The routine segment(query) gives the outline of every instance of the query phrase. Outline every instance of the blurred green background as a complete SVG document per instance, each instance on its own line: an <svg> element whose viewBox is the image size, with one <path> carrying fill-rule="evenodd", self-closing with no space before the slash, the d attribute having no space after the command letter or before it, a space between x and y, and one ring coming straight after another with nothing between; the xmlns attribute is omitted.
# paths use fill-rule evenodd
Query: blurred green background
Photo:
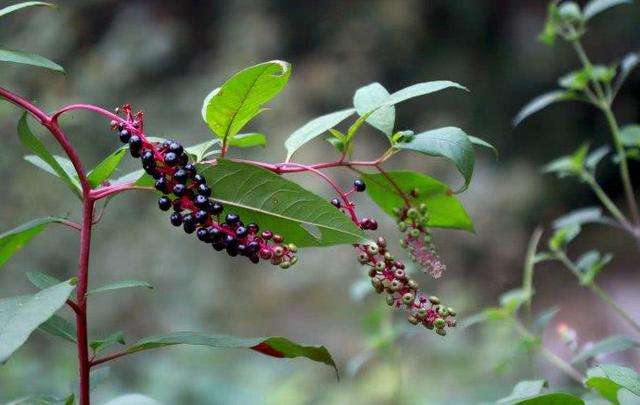
<svg viewBox="0 0 640 405"><path fill-rule="evenodd" d="M417 82L445 79L465 84L472 92L446 91L399 105L397 127L419 131L453 124L492 143L500 150L500 160L479 149L472 186L461 197L476 225L477 234L436 230L435 240L449 269L439 281L418 275L421 286L456 308L461 319L496 301L499 293L519 285L527 238L536 224L546 224L568 210L598 203L585 186L540 173L539 167L558 155L571 152L587 138L596 146L609 141L604 121L590 106L558 104L513 130L510 120L526 101L554 87L555 78L579 65L567 45L543 46L534 39L543 26L546 2L538 0L453 1L449 0L327 1L157 1L59 0L59 10L31 9L1 20L1 47L38 52L65 66L67 76L6 64L0 65L0 84L28 97L49 111L68 103L85 102L112 108L127 102L144 111L147 132L193 144L212 136L200 116L201 99L230 75L248 65L271 59L291 61L294 73L286 90L248 128L268 134L268 147L234 151L235 155L273 162L285 159L283 142L291 132L315 116L350 106L353 90L377 80L392 91ZM402 314L391 315L379 296L354 297L352 286L364 277L351 246L301 251L299 265L288 271L226 258L172 228L151 194L131 193L114 198L93 239L91 285L127 278L148 280L156 290L123 290L90 298L90 329L94 338L122 328L130 342L146 335L179 330L195 330L247 336L281 335L303 342L327 345L344 374L339 384L330 369L304 360L276 360L249 351L178 347L147 352L112 362L110 377L93 392L98 405L124 391L144 393L166 404L429 403L472 403L507 396L514 382L530 376L526 355L513 355L514 336L500 325L453 330L446 338L418 329L373 355L363 354L379 334L406 323ZM25 162L15 129L20 112L8 103L0 103L0 169L3 193L0 208L0 229L7 229L42 215L79 214L79 204L60 182ZM543 265L536 270L535 311L559 304L562 309L545 337L545 344L561 356L569 356L554 330L557 322L565 322L577 330L581 344L627 329L559 265ZM0 370L0 402L34 392L64 395L75 376L74 346L36 332L25 346ZM41 271L67 278L75 272L78 234L54 225L5 265L0 276L0 297L34 291L23 275L27 271ZM640 316L638 252L629 239L614 229L589 226L571 251L574 255L596 245L616 258L601 278L602 284L633 316ZM616 8L595 19L584 43L595 62L607 63L640 48L640 4ZM87 113L72 113L62 122L88 167L120 146L102 119ZM447 162L401 154L389 166L417 169L456 186L462 181ZM622 124L639 120L640 76L635 72L614 106ZM385 146L384 138L368 127L357 142L359 157L375 157ZM316 162L334 156L331 147L319 139L298 154L299 161ZM618 201L623 201L615 167L608 164L598 172L604 188ZM362 198L362 210L382 222L382 233L395 240L393 222ZM557 388L574 389L565 377L541 361L538 369ZM307 176L291 177L330 198L332 192ZM638 354L628 353L620 362L639 366ZM334 172L344 186L353 181L350 173ZM137 167L129 158L121 173ZM359 360L368 360L353 373Z"/></svg>

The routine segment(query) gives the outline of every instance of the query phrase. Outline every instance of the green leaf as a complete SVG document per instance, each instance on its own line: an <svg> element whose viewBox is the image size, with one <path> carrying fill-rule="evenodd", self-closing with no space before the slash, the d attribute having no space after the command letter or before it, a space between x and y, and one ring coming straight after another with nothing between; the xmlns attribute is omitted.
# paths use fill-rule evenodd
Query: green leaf
<svg viewBox="0 0 640 405"><path fill-rule="evenodd" d="M496 404L512 404L520 400L535 396L541 393L548 384L546 380L527 380L518 382L514 387L510 395L498 400Z"/></svg>
<svg viewBox="0 0 640 405"><path fill-rule="evenodd" d="M603 255L599 252L595 250L590 250L582 255L577 261L576 266L581 270L580 285L587 286L591 284L597 275L613 258L612 254Z"/></svg>
<svg viewBox="0 0 640 405"><path fill-rule="evenodd" d="M304 189L298 185L271 172L256 166L219 159L216 165L205 167L200 171L214 191L213 198L223 204L227 212L234 212L240 215L245 223L254 222L267 229L282 235L287 243L293 243L301 247L310 246L329 246L339 244L367 243L363 231L325 199Z"/></svg>
<svg viewBox="0 0 640 405"><path fill-rule="evenodd" d="M124 345L126 344L123 332L121 331L117 331L103 339L93 340L89 343L90 348L92 349L94 353L98 353L117 343Z"/></svg>
<svg viewBox="0 0 640 405"><path fill-rule="evenodd" d="M429 156L444 157L452 161L458 170L463 176L465 181L464 185L456 192L463 192L469 185L473 171L475 159L472 143L466 133L459 128L451 127L446 127L428 131L415 135L410 142L396 144L395 147L399 149L415 151Z"/></svg>
<svg viewBox="0 0 640 405"><path fill-rule="evenodd" d="M559 86L571 90L575 90L579 91L583 90L588 86L590 78L590 74L589 70L585 69L581 69L579 70L573 71L561 77L558 81Z"/></svg>
<svg viewBox="0 0 640 405"><path fill-rule="evenodd" d="M64 218L56 217L46 217L33 220L10 230L0 234L0 267L4 264L19 250L32 239L43 231L50 223L59 222Z"/></svg>
<svg viewBox="0 0 640 405"><path fill-rule="evenodd" d="M570 91L562 90L555 90L541 95L535 98L523 107L517 114L512 123L514 127L520 124L525 119L531 115L545 108L554 103L564 101L577 99L576 95Z"/></svg>
<svg viewBox="0 0 640 405"><path fill-rule="evenodd" d="M39 6L44 6L53 8L57 8L54 4L38 1L27 1L29 2L24 2L8 6L0 9L0 17L4 16L11 13L28 7Z"/></svg>
<svg viewBox="0 0 640 405"><path fill-rule="evenodd" d="M569 225L571 226L566 226L555 231L548 243L551 250L556 251L564 248L573 240L578 236L581 231L580 225Z"/></svg>
<svg viewBox="0 0 640 405"><path fill-rule="evenodd" d="M81 194L79 183L71 176L67 172L41 142L31 131L27 122L27 116L25 112L19 121L17 130L20 139L24 146L26 147L46 163L57 176L61 178L79 198Z"/></svg>
<svg viewBox="0 0 640 405"><path fill-rule="evenodd" d="M412 85L395 92L389 96L388 100L383 104L387 106L394 105L407 100L417 97L429 94L449 88L455 88L468 91L466 87L454 82L442 80L443 81L435 81L419 83Z"/></svg>
<svg viewBox="0 0 640 405"><path fill-rule="evenodd" d="M224 83L221 88L208 96L203 107L205 111L205 121L213 132L222 139L233 138L242 128L245 124L262 111L261 106L277 95L285 86L289 78L291 71L290 65L284 61L275 60L256 65L245 69L237 73Z"/></svg>
<svg viewBox="0 0 640 405"><path fill-rule="evenodd" d="M604 398L615 404L634 404L640 402L640 376L632 369L615 365L608 364L590 368L587 372L587 379L584 386L594 389Z"/></svg>
<svg viewBox="0 0 640 405"><path fill-rule="evenodd" d="M548 324L557 314L560 310L560 307L556 305L549 308L542 312L536 319L535 324L536 328L541 334L545 329Z"/></svg>
<svg viewBox="0 0 640 405"><path fill-rule="evenodd" d="M113 399L105 403L104 405L156 405L160 405L160 403L153 399L144 395L135 393L133 394L126 394Z"/></svg>
<svg viewBox="0 0 640 405"><path fill-rule="evenodd" d="M640 147L640 125L636 124L630 124L632 125L627 125L621 128L620 133L620 137L624 146L629 147Z"/></svg>
<svg viewBox="0 0 640 405"><path fill-rule="evenodd" d="M605 376L622 387L630 391L635 395L640 396L640 376L634 369L611 364L604 364L597 367L604 372Z"/></svg>
<svg viewBox="0 0 640 405"><path fill-rule="evenodd" d="M543 394L520 401L515 403L517 405L584 405L584 401L580 398L571 394L559 392L554 393Z"/></svg>
<svg viewBox="0 0 640 405"><path fill-rule="evenodd" d="M0 62L10 62L20 64L33 66L47 69L59 72L64 74L65 72L63 67L52 61L42 56L35 54L21 51L0 49Z"/></svg>
<svg viewBox="0 0 640 405"><path fill-rule="evenodd" d="M590 388L598 392L601 397L606 399L615 405L619 405L619 401L617 399L617 392L623 388L609 379L604 377L591 377L586 379L584 383L585 387Z"/></svg>
<svg viewBox="0 0 640 405"><path fill-rule="evenodd" d="M57 315L54 315L39 326L38 330L39 330L53 336L59 337L72 343L76 343L76 329L74 325L65 319Z"/></svg>
<svg viewBox="0 0 640 405"><path fill-rule="evenodd" d="M566 155L554 160L546 165L542 169L544 173L556 173L558 177L575 176L580 176L585 168L589 146L588 144L584 144L572 155Z"/></svg>
<svg viewBox="0 0 640 405"><path fill-rule="evenodd" d="M630 0L590 0L585 6L583 12L584 17L585 21L586 21L592 18L596 15L612 7L624 4L630 4L633 2Z"/></svg>
<svg viewBox="0 0 640 405"><path fill-rule="evenodd" d="M26 275L27 279L35 286L39 289L45 289L51 287L60 283L61 281L54 277L40 272L27 272Z"/></svg>
<svg viewBox="0 0 640 405"><path fill-rule="evenodd" d="M583 18L580 8L576 2L570 1L565 1L559 5L558 9L558 13L559 17L566 21L570 22L574 22L581 21Z"/></svg>
<svg viewBox="0 0 640 405"><path fill-rule="evenodd" d="M295 152L306 143L328 131L343 121L354 113L356 110L352 108L335 112L318 117L310 121L292 133L285 142L285 146L287 150L287 156L286 160L289 161Z"/></svg>
<svg viewBox="0 0 640 405"><path fill-rule="evenodd" d="M386 173L399 187L406 195L415 188L419 189L418 197L409 199L412 205L419 206L423 203L427 205L429 219L428 223L430 227L460 229L473 231L473 224L463 206L447 185L433 178L417 172L409 171L394 171ZM384 175L378 173L374 174L362 174L367 186L366 191L373 201L384 211L393 218L396 218L393 212L395 208L404 206L404 201L398 192Z"/></svg>
<svg viewBox="0 0 640 405"><path fill-rule="evenodd" d="M25 343L31 333L43 323L52 317L65 303L75 286L71 281L66 281L38 292L34 295L30 295L7 298L0 300L0 363L6 362L13 353Z"/></svg>
<svg viewBox="0 0 640 405"><path fill-rule="evenodd" d="M73 394L67 398L60 398L55 396L47 395L29 395L9 402L4 405L69 405L73 405L75 397Z"/></svg>
<svg viewBox="0 0 640 405"><path fill-rule="evenodd" d="M313 361L323 363L334 368L337 375L338 369L329 351L323 346L305 346L281 337L249 338L221 335L213 335L196 332L178 332L165 335L152 336L139 340L126 351L132 353L145 350L181 344L192 345L200 345L218 348L244 348L251 349L266 355L278 358L289 358L304 357Z"/></svg>
<svg viewBox="0 0 640 405"><path fill-rule="evenodd" d="M497 321L506 319L510 316L503 308L495 307L486 308L486 309L463 320L462 325L463 329L479 323L483 323L489 321Z"/></svg>
<svg viewBox="0 0 640 405"><path fill-rule="evenodd" d="M105 181L109 179L116 169L128 149L126 148L120 148L111 154L102 161L92 170L87 174L87 178L91 187L96 187L100 185Z"/></svg>
<svg viewBox="0 0 640 405"><path fill-rule="evenodd" d="M482 146L486 148L490 149L494 152L496 159L500 156L499 155L498 151L493 145L482 139L474 136L468 135L468 139L470 140L472 144Z"/></svg>
<svg viewBox="0 0 640 405"><path fill-rule="evenodd" d="M558 0L550 1L548 5L547 16L544 28L542 32L538 35L537 40L542 43L548 46L552 46L555 42L555 40L558 34L559 30L557 19L559 18L558 13L558 8L557 6Z"/></svg>
<svg viewBox="0 0 640 405"><path fill-rule="evenodd" d="M184 149L186 153L192 156L195 162L199 162L205 158L209 153L210 149L215 145L220 145L220 139L213 139L188 147Z"/></svg>
<svg viewBox="0 0 640 405"><path fill-rule="evenodd" d="M598 164L610 151L609 146L605 145L596 149L588 154L585 160L585 166L590 172L594 173Z"/></svg>
<svg viewBox="0 0 640 405"><path fill-rule="evenodd" d="M616 75L616 66L593 65L589 73L589 77L593 80L605 83L611 82Z"/></svg>
<svg viewBox="0 0 640 405"><path fill-rule="evenodd" d="M586 347L571 360L572 363L578 363L599 355L615 353L623 351L640 346L640 342L623 335L614 335L606 338Z"/></svg>
<svg viewBox="0 0 640 405"><path fill-rule="evenodd" d="M245 133L243 134L237 134L229 141L229 145L236 146L244 148L258 146L264 146L266 143L266 135L259 133Z"/></svg>
<svg viewBox="0 0 640 405"><path fill-rule="evenodd" d="M601 207L588 207L575 210L570 212L557 219L553 222L553 228L556 229L578 225L579 226L591 223L609 223L603 213Z"/></svg>
<svg viewBox="0 0 640 405"><path fill-rule="evenodd" d="M521 288L517 288L504 293L499 297L499 302L502 308L508 313L514 314L520 307L523 304L532 296L533 292Z"/></svg>
<svg viewBox="0 0 640 405"><path fill-rule="evenodd" d="M640 62L640 55L637 53L630 53L624 57L621 61L620 66L620 71L614 85L614 95L617 93L630 73Z"/></svg>
<svg viewBox="0 0 640 405"><path fill-rule="evenodd" d="M108 291L116 290L120 289L138 287L142 287L150 289L153 289L153 286L147 282L133 279L128 279L124 280L118 281L110 283L87 292L87 295Z"/></svg>
<svg viewBox="0 0 640 405"><path fill-rule="evenodd" d="M353 103L358 114L362 116L374 110L377 110L367 118L366 122L378 129L388 136L392 135L395 122L395 108L392 104L377 108L385 103L389 99L390 93L379 83L375 82L361 88L356 91L353 98Z"/></svg>

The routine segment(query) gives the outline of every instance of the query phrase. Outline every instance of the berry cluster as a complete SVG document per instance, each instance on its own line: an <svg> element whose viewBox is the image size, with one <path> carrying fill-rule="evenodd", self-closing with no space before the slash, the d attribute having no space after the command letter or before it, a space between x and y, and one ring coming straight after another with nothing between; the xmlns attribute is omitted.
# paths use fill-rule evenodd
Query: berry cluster
<svg viewBox="0 0 640 405"><path fill-rule="evenodd" d="M266 260L285 269L297 263L296 251L297 247L293 244L283 244L283 237L268 230L261 231L256 223L244 224L236 213L228 212L223 216L224 206L211 199L212 191L204 177L198 173L194 164L189 161L189 157L182 145L170 139L162 143L151 142L143 135L143 126L142 113L133 114L128 104L115 112L124 114L124 120L111 122L112 129L117 130L121 141L128 145L132 156L141 159L144 171L155 179L155 188L163 194L158 201L159 208L164 211L173 210L169 221L176 227L181 226L187 234L195 234L200 241L210 244L217 251L225 250L231 256L245 255L252 263L258 263L261 259Z"/></svg>
<svg viewBox="0 0 640 405"><path fill-rule="evenodd" d="M404 262L396 259L387 249L387 244L385 238L379 237L375 244L363 245L357 245L360 252L358 260L363 265L368 267L368 274L377 293L386 293L386 300L389 305L396 308L404 307L409 313L408 321L412 324L416 325L420 323L428 329L435 329L436 333L442 336L446 335L446 327L456 327L455 317L456 313L452 308L442 305L437 297L427 297L419 293L417 282L409 277L405 270Z"/></svg>
<svg viewBox="0 0 640 405"><path fill-rule="evenodd" d="M394 213L398 219L398 228L405 235L401 241L401 246L409 251L411 260L421 266L424 271L429 273L435 278L439 278L446 269L446 265L441 260L432 241L431 233L428 227L428 223L427 206L423 202L418 208L411 207L395 208ZM417 195L417 190L411 192Z"/></svg>

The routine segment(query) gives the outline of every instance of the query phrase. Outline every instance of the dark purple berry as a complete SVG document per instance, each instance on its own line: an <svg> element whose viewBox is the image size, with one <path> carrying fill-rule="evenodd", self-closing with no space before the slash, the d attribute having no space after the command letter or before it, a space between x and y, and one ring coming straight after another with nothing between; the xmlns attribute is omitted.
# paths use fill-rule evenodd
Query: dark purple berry
<svg viewBox="0 0 640 405"><path fill-rule="evenodd" d="M209 198L203 195L197 195L194 200L194 204L199 208L204 209L202 210L210 208L209 207Z"/></svg>
<svg viewBox="0 0 640 405"><path fill-rule="evenodd" d="M255 264L259 263L259 256L255 254L253 254L249 256L249 260L253 263Z"/></svg>
<svg viewBox="0 0 640 405"><path fill-rule="evenodd" d="M194 165L192 164L188 164L183 167L183 168L186 172L189 178L191 178L195 176L196 174L196 169Z"/></svg>
<svg viewBox="0 0 640 405"><path fill-rule="evenodd" d="M125 129L123 129L119 131L119 137L122 143L128 143L131 137L131 135L129 131Z"/></svg>
<svg viewBox="0 0 640 405"><path fill-rule="evenodd" d="M155 165L155 157L152 151L148 150L143 153L142 152L141 160L143 164L147 164L147 165L151 164Z"/></svg>
<svg viewBox="0 0 640 405"><path fill-rule="evenodd" d="M336 198L334 198L329 202L337 208L341 208L341 204L339 200Z"/></svg>
<svg viewBox="0 0 640 405"><path fill-rule="evenodd" d="M184 166L184 165L188 164L189 160L189 158L187 154L183 153L182 155L178 155L178 159L180 164Z"/></svg>
<svg viewBox="0 0 640 405"><path fill-rule="evenodd" d="M188 179L188 173L183 169L178 169L174 174L173 179L177 182L185 185Z"/></svg>
<svg viewBox="0 0 640 405"><path fill-rule="evenodd" d="M253 223L248 223L246 227L249 232L254 234L258 232L259 231L259 227L257 224Z"/></svg>
<svg viewBox="0 0 640 405"><path fill-rule="evenodd" d="M175 184L172 190L173 194L179 197L185 195L185 194L187 190L185 185L181 184Z"/></svg>
<svg viewBox="0 0 640 405"><path fill-rule="evenodd" d="M159 208L163 211L166 211L170 209L172 205L171 200L168 198L164 196L159 198L158 203Z"/></svg>
<svg viewBox="0 0 640 405"><path fill-rule="evenodd" d="M214 215L218 215L222 213L224 208L222 204L215 202L211 205L210 210L210 212Z"/></svg>
<svg viewBox="0 0 640 405"><path fill-rule="evenodd" d="M353 184L354 184L354 187L357 192L362 192L366 190L366 186L365 182L361 179L356 179Z"/></svg>
<svg viewBox="0 0 640 405"><path fill-rule="evenodd" d="M140 153L142 146L142 141L140 137L136 135L134 135L130 137L129 142L128 140L131 155L136 158L140 157Z"/></svg>
<svg viewBox="0 0 640 405"><path fill-rule="evenodd" d="M168 181L163 177L158 178L155 183L155 188L159 191L165 193L169 192L168 191L168 185L169 187Z"/></svg>
<svg viewBox="0 0 640 405"><path fill-rule="evenodd" d="M178 155L177 155L173 152L169 152L165 154L164 159L165 163L169 166L172 167L178 164Z"/></svg>
<svg viewBox="0 0 640 405"><path fill-rule="evenodd" d="M246 235L247 237L248 232L247 228L240 226L238 226L235 231L237 237L240 238L244 238Z"/></svg>
<svg viewBox="0 0 640 405"><path fill-rule="evenodd" d="M156 177L158 172L156 170L157 168L154 160L149 164L143 164L143 168L145 172L155 178Z"/></svg>
<svg viewBox="0 0 640 405"><path fill-rule="evenodd" d="M193 177L193 179L196 183L201 184L206 184L206 179L202 176L199 174L195 174Z"/></svg>
<svg viewBox="0 0 640 405"><path fill-rule="evenodd" d="M183 218L183 228L185 232L189 234L194 232L196 228L196 226L194 218L192 214L185 214Z"/></svg>
<svg viewBox="0 0 640 405"><path fill-rule="evenodd" d="M182 225L183 219L182 215L180 213L176 212L175 212L171 214L170 219L172 225L177 226L175 227Z"/></svg>
<svg viewBox="0 0 640 405"><path fill-rule="evenodd" d="M199 184L197 188L197 190L198 194L203 195L208 197L211 196L212 191L211 190L206 184Z"/></svg>
<svg viewBox="0 0 640 405"><path fill-rule="evenodd" d="M210 240L214 242L222 239L224 236L223 232L221 232L218 228L212 227L211 226L208 230L208 232Z"/></svg>
<svg viewBox="0 0 640 405"><path fill-rule="evenodd" d="M222 251L224 248L225 250L226 245L224 241L225 240L219 240L212 243L212 247L217 251Z"/></svg>
<svg viewBox="0 0 640 405"><path fill-rule="evenodd" d="M198 228L196 232L197 238L201 241L205 242L209 242L209 236L207 230L204 228Z"/></svg>
<svg viewBox="0 0 640 405"><path fill-rule="evenodd" d="M204 210L198 210L195 214L194 216L197 223L204 224L207 220L209 216L208 212Z"/></svg>
<svg viewBox="0 0 640 405"><path fill-rule="evenodd" d="M179 143L175 142L171 142L168 146L168 150L171 152L175 153L176 155L180 155L183 153L184 149Z"/></svg>
<svg viewBox="0 0 640 405"><path fill-rule="evenodd" d="M234 213L229 213L228 215L227 213L225 220L227 224L233 225L238 223L240 219L238 215Z"/></svg>
<svg viewBox="0 0 640 405"><path fill-rule="evenodd" d="M257 253L260 249L260 244L254 240L247 245L247 250L252 253Z"/></svg>

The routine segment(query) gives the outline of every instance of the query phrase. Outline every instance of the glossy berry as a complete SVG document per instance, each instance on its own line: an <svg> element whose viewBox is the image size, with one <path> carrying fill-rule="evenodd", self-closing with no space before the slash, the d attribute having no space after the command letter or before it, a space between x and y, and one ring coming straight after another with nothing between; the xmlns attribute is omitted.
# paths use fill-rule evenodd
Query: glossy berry
<svg viewBox="0 0 640 405"><path fill-rule="evenodd" d="M198 210L194 215L194 217L197 223L204 224L207 220L209 215L207 211L203 210Z"/></svg>
<svg viewBox="0 0 640 405"><path fill-rule="evenodd" d="M170 217L170 221L174 226L178 226L182 225L183 219L182 215L180 213L176 212L173 212Z"/></svg>
<svg viewBox="0 0 640 405"><path fill-rule="evenodd" d="M239 226L235 229L236 235L239 238L244 238L246 235L247 237L248 232L247 228L240 226Z"/></svg>
<svg viewBox="0 0 640 405"><path fill-rule="evenodd" d="M133 157L140 157L140 150L142 146L142 141L140 137L136 135L132 135L134 136L131 136L128 142L129 144L130 152Z"/></svg>
<svg viewBox="0 0 640 405"><path fill-rule="evenodd" d="M171 152L175 153L176 155L180 155L184 152L183 146L176 142L173 142L168 145L168 150Z"/></svg>
<svg viewBox="0 0 640 405"><path fill-rule="evenodd" d="M215 242L220 240L223 238L224 234L219 229L214 227L210 227L208 230L209 237L211 241Z"/></svg>
<svg viewBox="0 0 640 405"><path fill-rule="evenodd" d="M172 204L170 199L164 196L159 198L158 203L159 208L163 211L166 211L170 209Z"/></svg>
<svg viewBox="0 0 640 405"><path fill-rule="evenodd" d="M197 188L197 190L198 194L203 195L208 197L211 196L212 192L210 188L205 184L199 184Z"/></svg>
<svg viewBox="0 0 640 405"><path fill-rule="evenodd" d="M179 169L174 173L173 177L174 179L177 183L186 184L186 183L188 179L188 175L187 171L183 169Z"/></svg>
<svg viewBox="0 0 640 405"><path fill-rule="evenodd" d="M194 165L192 164L188 164L183 167L189 178L191 178L196 175L196 169Z"/></svg>
<svg viewBox="0 0 640 405"><path fill-rule="evenodd" d="M199 184L206 184L206 179L202 176L200 174L196 174L192 177L195 182Z"/></svg>
<svg viewBox="0 0 640 405"><path fill-rule="evenodd" d="M173 152L167 152L164 157L164 161L168 166L172 167L177 165L179 161L179 156L177 155Z"/></svg>
<svg viewBox="0 0 640 405"><path fill-rule="evenodd" d="M121 129L119 133L119 137L122 143L128 143L131 137L131 135L129 131L125 129Z"/></svg>
<svg viewBox="0 0 640 405"><path fill-rule="evenodd" d="M147 150L142 154L141 159L142 163L146 165L154 165L155 167L155 157L152 151Z"/></svg>
<svg viewBox="0 0 640 405"><path fill-rule="evenodd" d="M238 223L240 219L238 215L234 213L230 213L226 215L225 220L227 223L232 225Z"/></svg>
<svg viewBox="0 0 640 405"><path fill-rule="evenodd" d="M194 232L196 228L194 218L192 214L188 214L183 216L183 228L185 232L189 234Z"/></svg>
<svg viewBox="0 0 640 405"><path fill-rule="evenodd" d="M194 200L194 204L199 208L204 209L208 209L209 207L209 198L203 195L197 195Z"/></svg>
<svg viewBox="0 0 640 405"><path fill-rule="evenodd" d="M218 215L221 214L224 208L223 207L220 203L218 203L216 202L212 204L210 208L210 212L214 215Z"/></svg>
<svg viewBox="0 0 640 405"><path fill-rule="evenodd" d="M209 240L209 236L207 230L204 228L199 228L196 232L197 238L202 241L204 242L208 242Z"/></svg>
<svg viewBox="0 0 640 405"><path fill-rule="evenodd" d="M356 179L353 184L354 184L354 187L357 192L362 192L366 190L366 186L365 182L361 179Z"/></svg>
<svg viewBox="0 0 640 405"><path fill-rule="evenodd" d="M334 198L329 202L337 208L341 208L341 204L339 200L336 198Z"/></svg>
<svg viewBox="0 0 640 405"><path fill-rule="evenodd" d="M172 190L173 194L179 197L180 197L186 194L187 189L185 185L181 184L175 184Z"/></svg>

